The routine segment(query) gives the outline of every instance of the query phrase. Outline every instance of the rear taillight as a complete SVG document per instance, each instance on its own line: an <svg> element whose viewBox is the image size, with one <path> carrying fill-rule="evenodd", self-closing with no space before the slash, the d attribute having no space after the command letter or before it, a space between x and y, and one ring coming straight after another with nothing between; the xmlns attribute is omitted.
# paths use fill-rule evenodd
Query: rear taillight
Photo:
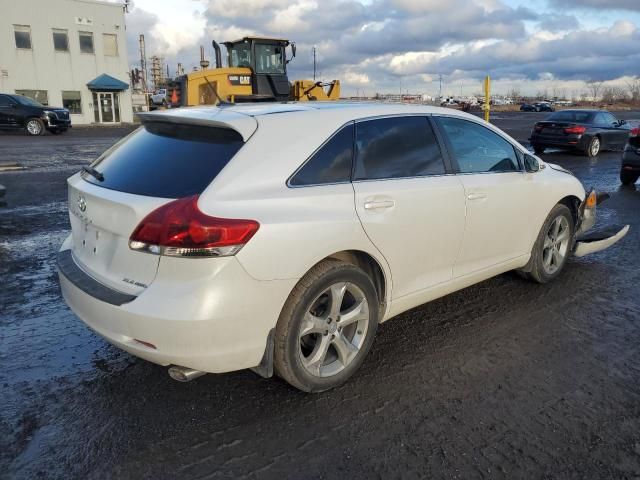
<svg viewBox="0 0 640 480"><path fill-rule="evenodd" d="M630 137L639 137L640 135L640 127L636 127L630 130Z"/></svg>
<svg viewBox="0 0 640 480"><path fill-rule="evenodd" d="M252 220L226 219L209 216L201 212L197 205L198 195L170 202L158 208L146 216L135 229L129 240L130 248L137 251L168 256L197 257L227 256L236 254L251 238L259 228L259 223Z"/></svg>
<svg viewBox="0 0 640 480"><path fill-rule="evenodd" d="M581 134L585 133L586 129L586 127L582 126L572 126L570 127L564 128L564 133L569 134Z"/></svg>

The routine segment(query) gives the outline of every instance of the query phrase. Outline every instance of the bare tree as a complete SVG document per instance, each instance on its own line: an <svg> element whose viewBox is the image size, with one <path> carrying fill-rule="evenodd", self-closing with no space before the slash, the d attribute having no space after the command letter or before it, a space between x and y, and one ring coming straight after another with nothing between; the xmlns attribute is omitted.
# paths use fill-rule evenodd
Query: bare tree
<svg viewBox="0 0 640 480"><path fill-rule="evenodd" d="M518 102L520 101L522 97L520 89L516 87L513 87L508 94L508 95L514 102Z"/></svg>
<svg viewBox="0 0 640 480"><path fill-rule="evenodd" d="M612 104L623 101L627 98L626 91L622 87L614 86L603 87L601 96L603 102L608 104Z"/></svg>
<svg viewBox="0 0 640 480"><path fill-rule="evenodd" d="M587 87L593 102L597 102L599 97L600 91L601 91L603 82L597 81L593 81L593 80L587 83Z"/></svg>
<svg viewBox="0 0 640 480"><path fill-rule="evenodd" d="M630 98L633 103L640 103L640 78L635 78L631 81L627 82L627 91Z"/></svg>
<svg viewBox="0 0 640 480"><path fill-rule="evenodd" d="M548 97L548 90L545 88L541 90L538 90L536 97L539 100L546 100Z"/></svg>

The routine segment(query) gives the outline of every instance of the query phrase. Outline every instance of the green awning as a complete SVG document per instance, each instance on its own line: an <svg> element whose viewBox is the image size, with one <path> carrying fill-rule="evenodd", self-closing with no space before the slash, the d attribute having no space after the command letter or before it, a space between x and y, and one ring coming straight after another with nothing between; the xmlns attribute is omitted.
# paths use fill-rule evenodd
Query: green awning
<svg viewBox="0 0 640 480"><path fill-rule="evenodd" d="M105 74L102 74L93 80L87 83L87 87L91 90L104 91L120 91L125 90L129 88L128 84L109 75Z"/></svg>

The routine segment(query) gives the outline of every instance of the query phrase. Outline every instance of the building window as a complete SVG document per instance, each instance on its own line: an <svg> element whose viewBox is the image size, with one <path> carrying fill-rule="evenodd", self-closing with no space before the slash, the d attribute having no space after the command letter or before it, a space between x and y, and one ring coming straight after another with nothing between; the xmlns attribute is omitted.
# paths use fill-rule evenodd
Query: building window
<svg viewBox="0 0 640 480"><path fill-rule="evenodd" d="M94 54L94 50L93 33L91 32L79 32L79 41L81 54L82 53Z"/></svg>
<svg viewBox="0 0 640 480"><path fill-rule="evenodd" d="M14 32L16 48L21 49L31 49L31 31L30 26L18 25L14 25Z"/></svg>
<svg viewBox="0 0 640 480"><path fill-rule="evenodd" d="M118 56L117 35L113 34L103 34L104 52L104 56Z"/></svg>
<svg viewBox="0 0 640 480"><path fill-rule="evenodd" d="M71 114L82 114L81 97L81 93L78 91L62 91L62 101L63 107L68 109Z"/></svg>
<svg viewBox="0 0 640 480"><path fill-rule="evenodd" d="M67 52L69 51L67 30L57 29L53 29L53 34L54 50L62 52Z"/></svg>
<svg viewBox="0 0 640 480"><path fill-rule="evenodd" d="M45 90L15 90L16 94L25 96L34 100L44 105L48 105L48 92Z"/></svg>

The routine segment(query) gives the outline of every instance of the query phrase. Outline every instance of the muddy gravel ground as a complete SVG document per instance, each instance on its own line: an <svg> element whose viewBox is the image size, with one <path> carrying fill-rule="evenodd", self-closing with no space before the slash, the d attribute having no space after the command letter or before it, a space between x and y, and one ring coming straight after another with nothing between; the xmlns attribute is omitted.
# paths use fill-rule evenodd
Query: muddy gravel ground
<svg viewBox="0 0 640 480"><path fill-rule="evenodd" d="M631 223L630 235L614 248L582 259L572 259L561 277L551 285L530 284L513 274L505 274L413 310L381 326L375 344L360 372L340 389L317 395L302 394L277 379L265 380L250 372L208 375L185 385L172 381L164 368L128 356L94 335L65 306L58 289L53 258L69 229L65 201L65 179L125 134L129 129L75 129L65 135L34 138L13 134L0 134L0 161L20 161L29 170L0 173L0 183L7 187L6 205L0 209L0 274L4 285L0 293L0 478L507 478L640 478L640 189L619 187L619 153L605 153L594 159L556 152L544 157L573 171L585 184L612 194L600 210L601 222ZM520 140L526 140L531 124L545 114L498 114L493 121ZM640 118L640 113L629 112L622 118Z"/></svg>

